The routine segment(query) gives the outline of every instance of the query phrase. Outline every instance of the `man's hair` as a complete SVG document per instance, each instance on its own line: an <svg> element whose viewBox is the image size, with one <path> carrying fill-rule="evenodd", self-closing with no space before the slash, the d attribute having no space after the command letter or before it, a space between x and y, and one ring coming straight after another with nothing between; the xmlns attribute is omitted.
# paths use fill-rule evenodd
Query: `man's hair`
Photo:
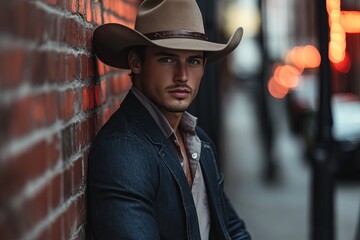
<svg viewBox="0 0 360 240"><path fill-rule="evenodd" d="M143 45L138 45L140 46L134 46L129 48L128 52L131 53L129 52L134 52L139 57L141 64L143 64L145 59L145 53L147 46ZM136 75L132 72L128 75L130 76L132 81L134 81L134 76Z"/></svg>

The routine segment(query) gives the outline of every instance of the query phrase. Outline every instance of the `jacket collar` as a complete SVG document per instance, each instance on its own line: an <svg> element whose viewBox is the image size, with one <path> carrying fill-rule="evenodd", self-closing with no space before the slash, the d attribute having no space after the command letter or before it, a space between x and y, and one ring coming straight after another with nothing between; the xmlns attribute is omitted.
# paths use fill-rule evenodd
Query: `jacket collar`
<svg viewBox="0 0 360 240"><path fill-rule="evenodd" d="M122 110L127 113L130 118L141 128L153 144L163 144L168 139L163 135L161 130L156 123L150 114L140 101L139 101L130 90L128 94L122 104Z"/></svg>

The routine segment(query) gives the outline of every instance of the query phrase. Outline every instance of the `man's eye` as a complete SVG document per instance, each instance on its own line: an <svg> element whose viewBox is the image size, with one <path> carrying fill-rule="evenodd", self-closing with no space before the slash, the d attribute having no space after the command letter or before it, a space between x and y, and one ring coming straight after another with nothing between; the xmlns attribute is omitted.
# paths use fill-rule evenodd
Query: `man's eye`
<svg viewBox="0 0 360 240"><path fill-rule="evenodd" d="M160 58L159 61L165 63L170 63L174 61L170 58L166 57L167 58Z"/></svg>
<svg viewBox="0 0 360 240"><path fill-rule="evenodd" d="M189 59L189 61L188 62L193 65L197 65L201 64L201 61L197 59Z"/></svg>

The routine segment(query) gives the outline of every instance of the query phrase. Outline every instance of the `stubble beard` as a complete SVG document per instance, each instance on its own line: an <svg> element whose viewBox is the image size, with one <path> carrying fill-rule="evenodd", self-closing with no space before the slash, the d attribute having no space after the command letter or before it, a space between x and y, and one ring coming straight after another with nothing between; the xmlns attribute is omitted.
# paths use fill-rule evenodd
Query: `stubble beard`
<svg viewBox="0 0 360 240"><path fill-rule="evenodd" d="M171 103L165 99L160 98L156 95L157 94L150 91L146 91L147 90L143 91L144 96L145 95L162 111L164 111L174 113L182 113L186 111L189 107L192 101L192 100L188 103L184 105L182 102L183 101L188 101L186 100L177 100L177 102L173 103ZM146 86L145 89L147 89Z"/></svg>
<svg viewBox="0 0 360 240"><path fill-rule="evenodd" d="M165 103L159 104L157 104L158 108L162 109L168 112L175 113L181 113L185 112L188 108L190 106L181 106L173 105L169 105Z"/></svg>

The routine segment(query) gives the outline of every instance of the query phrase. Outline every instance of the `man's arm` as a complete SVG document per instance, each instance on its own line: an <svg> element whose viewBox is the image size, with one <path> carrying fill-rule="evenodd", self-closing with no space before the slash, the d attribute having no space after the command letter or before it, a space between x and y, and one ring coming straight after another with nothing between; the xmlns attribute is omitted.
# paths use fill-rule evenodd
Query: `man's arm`
<svg viewBox="0 0 360 240"><path fill-rule="evenodd" d="M239 218L237 214L231 205L225 194L224 195L224 200L225 208L228 214L227 230L232 240L251 240L251 236L250 235L247 231L243 220Z"/></svg>
<svg viewBox="0 0 360 240"><path fill-rule="evenodd" d="M95 145L91 150L89 156L88 193L89 227L94 234L96 240L121 239L160 239L157 224L154 215L153 205L155 197L155 189L157 179L156 166L150 155L140 143L132 138L118 137L101 142Z"/></svg>

